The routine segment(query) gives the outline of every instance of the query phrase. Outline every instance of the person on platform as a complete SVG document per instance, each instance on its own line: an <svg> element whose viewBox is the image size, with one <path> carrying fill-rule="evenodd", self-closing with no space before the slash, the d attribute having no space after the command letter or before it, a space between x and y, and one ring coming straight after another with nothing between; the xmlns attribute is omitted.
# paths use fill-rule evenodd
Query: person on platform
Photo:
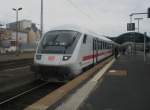
<svg viewBox="0 0 150 110"><path fill-rule="evenodd" d="M118 48L116 46L114 49L114 55L117 60L118 57Z"/></svg>

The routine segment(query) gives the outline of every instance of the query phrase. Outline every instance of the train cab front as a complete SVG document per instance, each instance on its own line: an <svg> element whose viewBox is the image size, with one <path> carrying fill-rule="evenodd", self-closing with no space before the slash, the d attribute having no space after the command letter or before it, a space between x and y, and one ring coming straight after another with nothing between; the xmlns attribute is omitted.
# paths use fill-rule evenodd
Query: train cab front
<svg viewBox="0 0 150 110"><path fill-rule="evenodd" d="M74 51L80 36L80 33L75 31L65 30L58 30L56 31L50 31L45 34L40 43L38 46L37 51L34 58L35 68L34 70L42 76L42 78L47 79L51 78L52 77L58 77L59 79L59 76L64 77L70 73L71 71L70 67L74 60L72 56L73 52Z"/></svg>

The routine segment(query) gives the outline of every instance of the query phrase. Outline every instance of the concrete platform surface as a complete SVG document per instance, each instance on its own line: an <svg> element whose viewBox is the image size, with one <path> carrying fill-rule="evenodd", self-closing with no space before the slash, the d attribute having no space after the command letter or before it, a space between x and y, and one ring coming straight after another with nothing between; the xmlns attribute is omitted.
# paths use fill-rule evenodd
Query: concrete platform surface
<svg viewBox="0 0 150 110"><path fill-rule="evenodd" d="M86 100L82 103L78 109L79 110L150 110L150 55L144 63L143 59L143 55L141 54L142 55L130 56L120 56L118 59L112 66L108 71L102 82L98 82L95 89L93 90Z"/></svg>

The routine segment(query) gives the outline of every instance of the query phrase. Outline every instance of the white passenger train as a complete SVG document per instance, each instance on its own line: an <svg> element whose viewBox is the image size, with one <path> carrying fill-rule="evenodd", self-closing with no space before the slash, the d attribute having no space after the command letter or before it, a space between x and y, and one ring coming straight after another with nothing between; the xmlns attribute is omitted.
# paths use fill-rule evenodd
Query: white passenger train
<svg viewBox="0 0 150 110"><path fill-rule="evenodd" d="M75 76L82 73L83 70L87 68L96 64L106 58L112 55L112 50L115 43L109 39L99 35L92 32L87 31L87 30L75 27L69 26L62 26L53 29L44 34L44 35L41 39L38 45L34 59L35 69L36 73L40 74L41 78L45 79L46 80L53 78L61 79L61 80L74 77Z"/></svg>

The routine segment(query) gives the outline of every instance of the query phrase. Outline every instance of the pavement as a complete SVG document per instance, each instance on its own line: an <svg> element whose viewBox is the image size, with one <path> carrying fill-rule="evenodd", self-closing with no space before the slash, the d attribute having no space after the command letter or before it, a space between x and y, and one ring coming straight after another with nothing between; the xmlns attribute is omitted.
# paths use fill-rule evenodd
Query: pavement
<svg viewBox="0 0 150 110"><path fill-rule="evenodd" d="M7 54L0 54L0 62L8 61L13 60L17 60L24 59L33 58L34 56L34 52L23 52L25 53L21 53L17 55L13 53Z"/></svg>
<svg viewBox="0 0 150 110"><path fill-rule="evenodd" d="M85 101L83 102L82 103L78 109L79 110L150 110L150 55L148 55L146 61L143 60L143 54L139 54L135 56L125 55L121 55L109 69L105 75L103 79L103 81L99 81L96 86Z"/></svg>

